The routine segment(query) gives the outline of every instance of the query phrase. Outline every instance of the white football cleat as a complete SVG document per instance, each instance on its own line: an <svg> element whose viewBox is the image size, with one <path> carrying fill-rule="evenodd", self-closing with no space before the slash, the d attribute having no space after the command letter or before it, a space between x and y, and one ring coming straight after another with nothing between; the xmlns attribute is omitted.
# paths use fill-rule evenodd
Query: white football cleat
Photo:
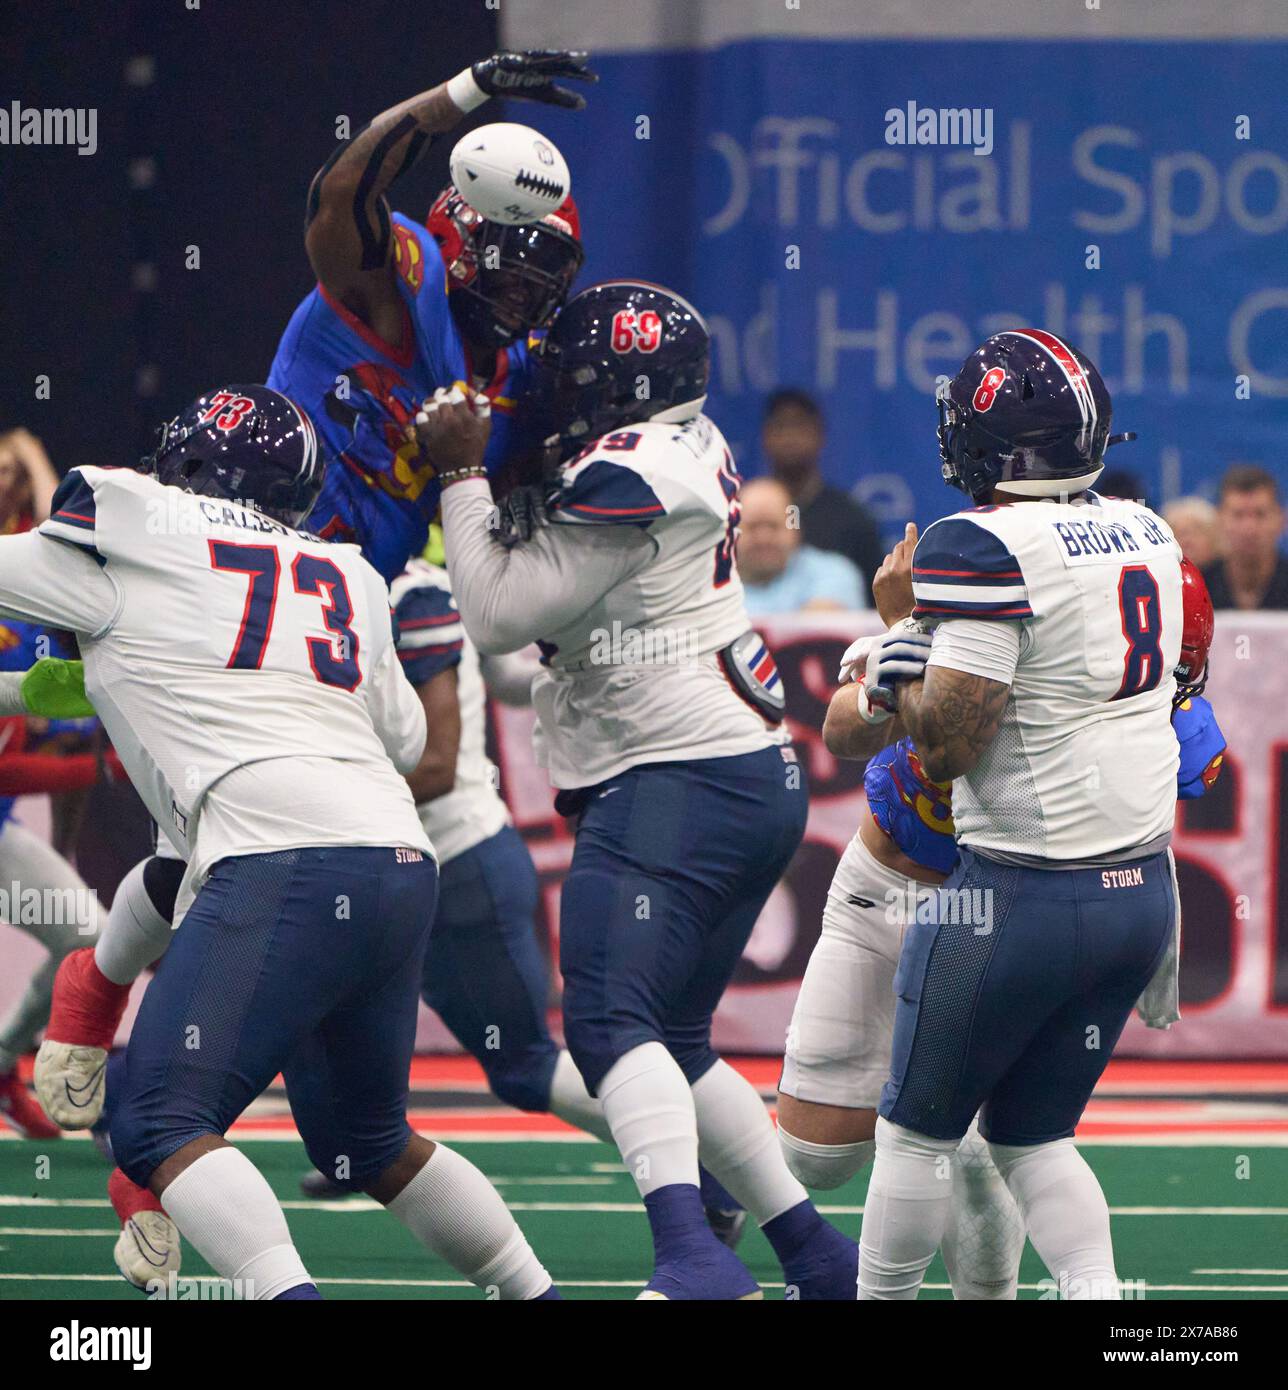
<svg viewBox="0 0 1288 1390"><path fill-rule="evenodd" d="M45 1113L64 1130L89 1129L99 1120L104 1105L107 1052L104 1048L46 1040L40 1045L34 1065L33 1085Z"/></svg>
<svg viewBox="0 0 1288 1390"><path fill-rule="evenodd" d="M130 1217L123 1226L114 1249L115 1264L122 1276L136 1288L163 1297L169 1274L177 1274L181 1265L181 1237L173 1221L163 1211L141 1210Z"/></svg>

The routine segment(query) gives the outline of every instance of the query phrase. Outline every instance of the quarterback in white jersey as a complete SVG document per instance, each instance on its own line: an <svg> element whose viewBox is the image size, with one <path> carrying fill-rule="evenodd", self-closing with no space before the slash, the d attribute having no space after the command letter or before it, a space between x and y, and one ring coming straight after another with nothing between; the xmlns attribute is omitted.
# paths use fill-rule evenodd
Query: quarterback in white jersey
<svg viewBox="0 0 1288 1390"><path fill-rule="evenodd" d="M637 281L614 281L584 291L560 311L541 350L560 458L547 524L508 548L498 539L492 495L480 467L489 427L482 402L439 395L418 417L418 432L442 483L447 562L466 630L483 652L505 652L539 639L546 667L533 686L541 749L563 814L576 818L576 850L561 896L560 941L565 1041L643 1195L654 1235L655 1267L643 1297L678 1299L759 1298L756 1280L705 1226L698 1159L760 1223L802 1299L852 1298L856 1248L820 1217L778 1153L771 1125L756 1091L711 1050L711 1017L762 907L800 842L807 811L803 772L782 732L783 697L773 658L747 620L736 568L738 474L716 426L701 414L709 365L709 337L698 311L674 293Z"/></svg>
<svg viewBox="0 0 1288 1390"><path fill-rule="evenodd" d="M959 860L926 914L907 928L895 977L896 1008L891 1073L882 1093L860 1268L860 1298L914 1298L948 1216L937 1164L954 1150L977 1112L993 1158L1021 1210L1032 1242L1066 1297L1117 1298L1106 1199L1071 1141L1076 1124L1135 1003L1170 944L1177 903L1167 844L1175 812L1178 748L1170 720L1182 625L1180 553L1166 525L1141 505L1101 498L1091 491L1110 443L1111 402L1095 366L1062 339L1041 329L999 333L977 350L940 394L940 438L945 478L978 504L932 525L916 545L905 612L934 629L933 636L893 629L869 657L859 713L873 723L897 714L929 779L952 782Z"/></svg>
<svg viewBox="0 0 1288 1390"><path fill-rule="evenodd" d="M383 1201L417 1234L475 1279L505 1263L502 1297L545 1297L551 1284L494 1192L466 1161L412 1134L404 1112L420 967L437 891L436 865L402 773L417 765L427 736L423 707L399 668L385 587L355 547L332 546L295 529L316 498L323 469L312 424L288 398L261 386L233 386L203 396L166 427L147 474L89 467L69 474L38 533L0 542L0 608L75 631L84 659L86 689L149 811L189 859L177 912L184 919L144 998L130 1038L125 1082L110 1130L115 1158L133 1185L147 1188L219 1274L240 1279L257 1299L319 1296L291 1242L276 1198L250 1162L222 1139L228 1127L276 1075L328 1078L317 1105L292 1097L295 1117L314 1163L331 1165L343 1154L351 1184ZM83 1015L107 999L119 1019L120 993L86 950L67 958ZM454 1199L479 1219L464 1242L433 1214ZM41 1059L58 1070L57 1047Z"/></svg>

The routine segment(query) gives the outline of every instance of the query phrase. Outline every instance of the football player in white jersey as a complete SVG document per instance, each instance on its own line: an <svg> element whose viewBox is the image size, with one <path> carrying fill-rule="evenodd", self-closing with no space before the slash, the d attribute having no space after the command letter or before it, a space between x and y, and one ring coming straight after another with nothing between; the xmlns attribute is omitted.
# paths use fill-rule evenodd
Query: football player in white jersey
<svg viewBox="0 0 1288 1390"><path fill-rule="evenodd" d="M485 401L440 392L418 418L418 432L444 486L443 519L448 566L466 630L483 653L506 652L540 638L545 664L533 687L539 755L550 771L559 811L576 819L576 849L561 899L560 947L566 1043L644 1197L654 1237L655 1263L645 1298L724 1299L760 1297L755 1279L706 1226L699 1188L699 1160L758 1221L779 1257L792 1298L851 1298L855 1268L855 1245L823 1221L779 1154L771 1123L756 1091L711 1050L710 1021L761 908L801 841L808 806L803 772L780 726L784 703L774 661L748 622L735 565L738 475L718 428L701 413L709 366L709 335L696 309L669 291L633 280L592 286L561 310L542 349L560 462L548 524L508 548L496 537L494 502L481 465L489 427Z"/></svg>
<svg viewBox="0 0 1288 1390"><path fill-rule="evenodd" d="M933 640L895 632L875 650L860 703L874 720L896 711L931 781L951 781L960 862L906 932L896 973L893 1056L876 1127L876 1159L863 1222L860 1298L914 1298L945 1228L952 1188L940 1174L977 1112L994 1161L1019 1205L1030 1239L1065 1298L1118 1298L1107 1205L1094 1175L1073 1146L1073 1131L1133 1007L1170 945L1177 901L1167 848L1177 793L1178 745L1170 723L1182 628L1181 554L1164 522L1143 506L1091 492L1111 437L1111 400L1094 365L1054 334L1029 328L990 337L939 395L944 477L977 505L933 524L917 543L912 569L913 617L935 624Z"/></svg>
<svg viewBox="0 0 1288 1390"><path fill-rule="evenodd" d="M330 1167L341 1152L350 1158L345 1180L384 1203L410 1230L468 1277L512 1300L558 1296L487 1179L460 1156L411 1133L404 1106L421 963L438 884L433 853L402 775L419 761L426 735L424 709L399 668L384 584L355 548L324 543L295 529L315 499L324 467L312 424L290 400L262 386L234 386L203 396L165 429L148 475L125 469L75 469L60 486L51 517L34 533L0 541L0 610L75 631L84 658L86 690L146 806L187 860L175 915L182 923L143 1001L128 1047L124 1092L111 1124L114 1155L128 1179L150 1190L215 1270L258 1299L318 1297L268 1183L222 1134L275 1075L326 1068L326 1105L297 1105L296 1121L315 1162ZM73 955L89 994L113 990L86 950Z"/></svg>

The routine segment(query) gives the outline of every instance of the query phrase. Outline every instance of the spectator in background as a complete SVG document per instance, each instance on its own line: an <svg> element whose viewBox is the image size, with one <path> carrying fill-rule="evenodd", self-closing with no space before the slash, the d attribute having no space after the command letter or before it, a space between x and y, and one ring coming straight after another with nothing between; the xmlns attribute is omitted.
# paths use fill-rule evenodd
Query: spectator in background
<svg viewBox="0 0 1288 1390"><path fill-rule="evenodd" d="M1201 570L1207 570L1220 556L1220 525L1218 512L1211 502L1199 496L1186 496L1177 499L1164 508L1162 514L1174 533L1184 556Z"/></svg>
<svg viewBox="0 0 1288 1390"><path fill-rule="evenodd" d="M1278 486L1273 476L1262 467L1240 463L1229 467L1220 484L1219 510L1221 556L1203 572L1215 608L1264 609L1288 609L1288 561L1279 550L1285 518Z"/></svg>
<svg viewBox="0 0 1288 1390"><path fill-rule="evenodd" d="M738 569L744 586L748 612L754 617L818 609L851 610L868 607L864 580L858 569L845 556L804 544L800 528L792 524L796 519L789 490L774 478L759 478L745 483L741 495L741 517L737 556Z"/></svg>
<svg viewBox="0 0 1288 1390"><path fill-rule="evenodd" d="M0 435L0 534L25 531L47 519L59 478L40 441L26 429L16 428Z"/></svg>
<svg viewBox="0 0 1288 1390"><path fill-rule="evenodd" d="M785 487L799 512L800 531L807 546L846 556L863 576L865 590L882 562L886 551L871 513L844 491L825 482L819 466L826 436L823 414L816 400L801 389L788 388L776 391L767 399L762 426L762 450L773 477Z"/></svg>

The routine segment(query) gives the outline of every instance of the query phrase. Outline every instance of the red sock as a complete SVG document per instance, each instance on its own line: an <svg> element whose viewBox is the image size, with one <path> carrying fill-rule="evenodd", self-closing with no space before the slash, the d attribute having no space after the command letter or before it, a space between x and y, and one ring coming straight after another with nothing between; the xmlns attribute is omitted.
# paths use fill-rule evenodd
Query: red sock
<svg viewBox="0 0 1288 1390"><path fill-rule="evenodd" d="M164 1211L161 1202L150 1190L137 1186L118 1167L111 1173L108 1184L108 1195L122 1225L140 1211Z"/></svg>
<svg viewBox="0 0 1288 1390"><path fill-rule="evenodd" d="M49 1023L44 1036L51 1041L110 1049L130 996L130 986L116 984L103 975L97 966L92 948L83 948L69 954L60 965L56 978Z"/></svg>

